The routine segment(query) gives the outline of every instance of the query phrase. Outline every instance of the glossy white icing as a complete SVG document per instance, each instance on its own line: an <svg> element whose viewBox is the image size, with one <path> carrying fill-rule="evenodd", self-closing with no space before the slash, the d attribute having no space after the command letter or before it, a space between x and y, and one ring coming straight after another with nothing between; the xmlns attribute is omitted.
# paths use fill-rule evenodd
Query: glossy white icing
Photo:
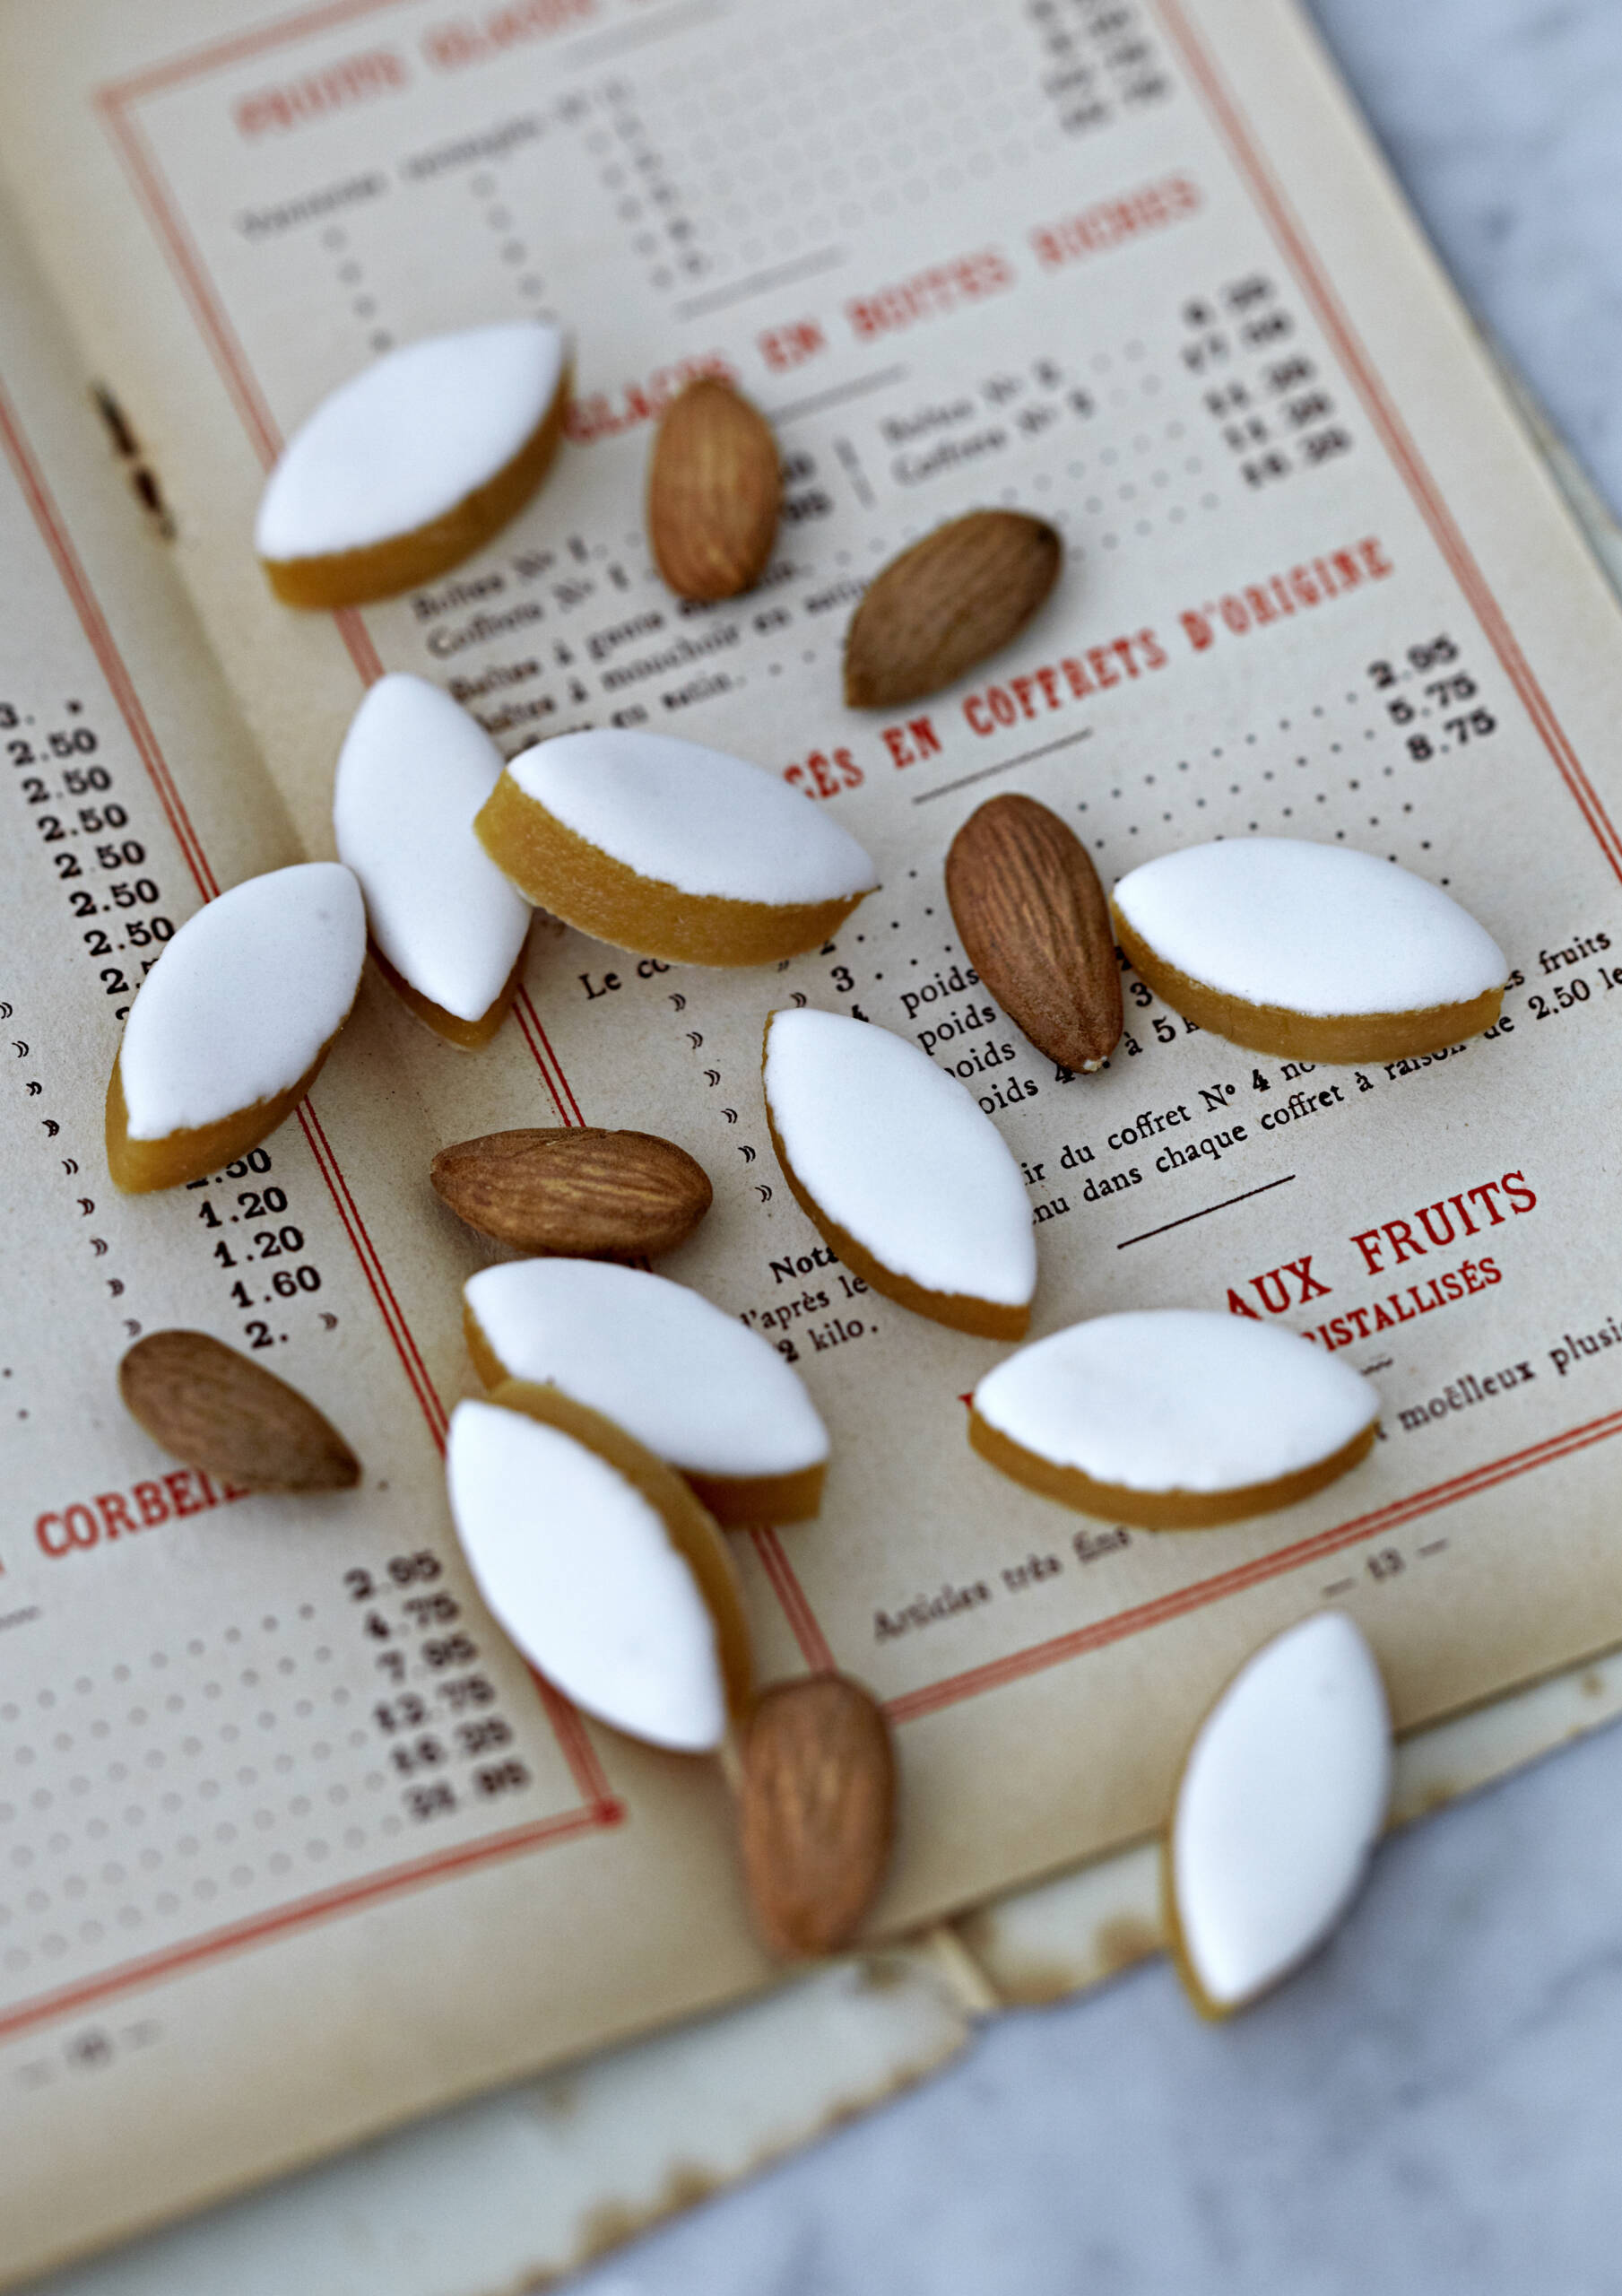
<svg viewBox="0 0 1622 2296"><path fill-rule="evenodd" d="M796 1177L824 1213L885 1267L927 1290L1017 1307L1028 1303L1036 1286L1037 1261L1031 1211L1018 1164L994 1126L963 1085L908 1041L879 1026L807 1008L776 1013L766 1034L765 1091L773 1122Z"/></svg>
<svg viewBox="0 0 1622 2296"><path fill-rule="evenodd" d="M464 1401L453 1413L447 1450L448 1486L457 1533L484 1601L526 1659L583 1709L630 1735L680 1752L705 1752L718 1746L726 1728L726 1702L713 1621L693 1573L650 1501L610 1463L559 1429L490 1404Z"/></svg>
<svg viewBox="0 0 1622 2296"><path fill-rule="evenodd" d="M782 906L843 900L873 889L878 881L872 859L860 844L811 800L773 773L729 754L661 735L607 728L562 735L523 752L507 769L517 787L582 838L638 874L692 894Z"/></svg>
<svg viewBox="0 0 1622 2296"><path fill-rule="evenodd" d="M465 1022L481 1018L499 996L522 949L533 912L479 843L471 824L504 769L500 752L475 719L439 689L411 674L390 674L370 687L351 723L338 761L333 815L338 854L360 882L372 939L395 970L422 996Z"/></svg>
<svg viewBox="0 0 1622 2296"><path fill-rule="evenodd" d="M365 953L366 925L360 887L351 870L335 862L296 865L245 881L206 905L181 926L141 987L126 1025L117 1059L131 1137L151 1140L218 1121L288 1090L309 1067L345 1020L354 1001Z"/></svg>
<svg viewBox="0 0 1622 2296"><path fill-rule="evenodd" d="M1122 1312L1083 1321L1019 1349L981 1379L973 1401L980 1418L1028 1451L1101 1482L1144 1492L1219 1492L1276 1480L1331 1457L1378 1417L1379 1396L1364 1376L1288 1330L1222 1313L1159 1309Z"/></svg>
<svg viewBox="0 0 1622 2296"><path fill-rule="evenodd" d="M1444 890L1395 865L1362 851L1297 839L1241 837L1191 847L1148 863L1118 881L1112 898L1129 926L1168 964L1224 995L1316 1016L1415 1011L1473 1000L1505 982L1509 964L1493 937Z"/></svg>
<svg viewBox="0 0 1622 2296"><path fill-rule="evenodd" d="M566 344L559 329L540 321L520 320L427 337L392 350L340 386L318 404L288 441L266 483L256 520L255 546L262 560L286 561L327 555L377 544L413 532L448 512L510 462L544 420L563 376Z"/></svg>
<svg viewBox="0 0 1622 2296"><path fill-rule="evenodd" d="M1354 1897L1386 1817L1391 1781L1391 1723L1381 1674L1364 1636L1346 1614L1323 1612L1265 1644L1230 1683L1200 1729L1183 1772L1172 1822L1169 1865L1177 1919L1187 1960L1206 1998L1219 2009L1239 2006L1288 1972L1331 1933Z"/></svg>
<svg viewBox="0 0 1622 2296"><path fill-rule="evenodd" d="M662 1276L606 1263L557 1257L512 1262L489 1267L468 1281L464 1296L508 1377L550 1384L608 1417L677 1468L716 1476L750 1477L795 1474L828 1457L828 1433L798 1375L767 1340L695 1292Z"/></svg>

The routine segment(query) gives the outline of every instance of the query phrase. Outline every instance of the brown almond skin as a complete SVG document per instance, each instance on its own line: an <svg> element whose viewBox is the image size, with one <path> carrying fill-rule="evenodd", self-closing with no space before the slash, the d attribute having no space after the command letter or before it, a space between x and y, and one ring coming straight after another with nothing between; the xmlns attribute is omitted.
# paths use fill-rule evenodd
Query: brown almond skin
<svg viewBox="0 0 1622 2296"><path fill-rule="evenodd" d="M786 1959L836 1952L854 1937L882 1881L891 1848L895 1820L895 1766L889 1728L880 1708L861 1683L829 1674L773 1685L756 1702L743 1745L739 1810L740 1840L746 1883L758 1929L771 1951Z"/></svg>
<svg viewBox="0 0 1622 2296"><path fill-rule="evenodd" d="M360 1481L360 1465L341 1436L300 1393L258 1364L204 1333L175 1328L145 1335L126 1352L118 1368L119 1392L126 1406L154 1441L180 1459L238 1486L262 1492L310 1492L351 1488Z"/></svg>
<svg viewBox="0 0 1622 2296"><path fill-rule="evenodd" d="M435 1156L430 1173L433 1187L453 1212L480 1232L533 1255L625 1259L653 1257L673 1249L691 1234L712 1204L712 1183L695 1160L672 1143L641 1132L579 1127L517 1129L477 1137L447 1148Z"/></svg>
<svg viewBox="0 0 1622 2296"><path fill-rule="evenodd" d="M1054 527L1025 513L982 509L942 526L893 560L876 577L853 614L845 644L845 699L851 708L891 707L931 695L955 682L976 664L1011 641L1044 604L1062 570L1063 543Z"/></svg>
<svg viewBox="0 0 1622 2296"><path fill-rule="evenodd" d="M649 466L646 514L650 543L661 576L683 598L705 602L730 598L751 588L764 572L775 541L781 504L781 475L776 441L764 416L726 380L703 376L689 384L666 411L656 434Z"/></svg>
<svg viewBox="0 0 1622 2296"><path fill-rule="evenodd" d="M948 855L944 879L952 915L968 958L983 984L1037 1048L1062 1066L1079 1072L1098 1068L1120 1040L1123 1022L1123 995L1108 903L1093 865L1080 839L1055 813L1026 795L1003 794L981 805L958 831Z"/></svg>

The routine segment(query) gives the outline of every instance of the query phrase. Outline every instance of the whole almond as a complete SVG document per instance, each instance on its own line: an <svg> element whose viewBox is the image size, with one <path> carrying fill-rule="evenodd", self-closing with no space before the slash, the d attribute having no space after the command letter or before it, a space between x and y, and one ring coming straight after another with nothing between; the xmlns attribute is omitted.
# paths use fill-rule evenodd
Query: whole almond
<svg viewBox="0 0 1622 2296"><path fill-rule="evenodd" d="M441 1151L431 1164L431 1183L442 1200L468 1224L503 1243L532 1254L622 1259L655 1257L674 1248L691 1233L712 1204L711 1182L697 1161L676 1144L646 1133L585 1127L512 1130L471 1139Z"/></svg>
<svg viewBox="0 0 1622 2296"><path fill-rule="evenodd" d="M739 1815L742 1863L755 1919L767 1945L785 1958L837 1951L854 1935L884 1878L894 1831L895 1778L891 1742L881 1709L862 1685L835 1674L773 1685L757 1701L744 1742Z"/></svg>
<svg viewBox="0 0 1622 2296"><path fill-rule="evenodd" d="M766 568L775 539L781 501L780 460L772 430L759 411L723 378L706 375L689 384L665 412L655 437L649 469L646 510L650 543L660 574L678 596L698 602L730 598L753 587Z"/></svg>
<svg viewBox="0 0 1622 2296"><path fill-rule="evenodd" d="M944 525L891 561L875 578L852 616L845 645L845 697L854 708L889 707L925 697L950 684L980 660L1010 642L1045 602L1061 570L1063 545L1056 530L1036 517L1017 512L982 510Z"/></svg>
<svg viewBox="0 0 1622 2296"><path fill-rule="evenodd" d="M983 804L958 831L948 855L945 874L949 903L967 954L983 984L1039 1051L1071 1071L1096 1070L1115 1048L1123 1030L1123 995L1107 902L1092 862L1078 838L1054 812L1028 796L1006 793Z"/></svg>
<svg viewBox="0 0 1622 2296"><path fill-rule="evenodd" d="M189 1465L254 1491L308 1492L351 1487L360 1480L360 1466L346 1443L312 1404L277 1376L206 1334L182 1328L148 1334L126 1352L118 1369L119 1392L127 1409L156 1443Z"/></svg>

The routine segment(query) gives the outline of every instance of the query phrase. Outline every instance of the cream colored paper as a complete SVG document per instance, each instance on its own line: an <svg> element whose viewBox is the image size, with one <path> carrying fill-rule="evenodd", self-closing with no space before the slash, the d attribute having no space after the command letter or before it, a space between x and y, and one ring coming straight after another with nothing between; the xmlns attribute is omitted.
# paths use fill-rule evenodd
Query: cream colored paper
<svg viewBox="0 0 1622 2296"><path fill-rule="evenodd" d="M447 1543L432 1434L465 1376L456 1333L458 1274L474 1263L421 1182L427 1154L499 1124L562 1119L661 1130L692 1150L716 1181L717 1208L695 1242L664 1265L793 1348L836 1432L821 1521L742 1544L768 1671L838 1662L889 1700L900 1733L906 1812L888 1931L1134 1838L1154 1823L1193 1719L1266 1631L1328 1598L1357 1612L1411 1726L1568 1663L1622 1636L1609 1567L1608 1441L1621 1425L1605 1215L1612 1161L1604 1080L1618 936L1607 735L1615 720L1618 611L1295 19L1275 4L926 10L648 4L646 0L454 14L410 0L265 22L245 5L0 13L4 149L16 212L160 485L175 561L261 757L192 722L209 674L150 648L154 689L169 695L178 800L203 828L136 823L177 920L187 852L226 882L290 850L326 851L332 761L363 677L412 667L459 691L507 747L616 715L739 749L833 806L879 857L886 882L837 943L768 977L664 972L559 932L537 932L520 1012L490 1052L471 1062L429 1040L378 983L313 1097L319 1132L290 1126L217 1205L268 1179L323 1289L288 1307L288 1336L232 1290L195 1194L120 1209L135 1319L262 1322L370 1471L367 1498L289 1526L266 1501L62 1555L71 1506L149 1482L150 1451L116 1420L109 1383L122 1334L87 1309L62 1341L80 1368L2 1556L21 1607L52 1606L10 1646L56 1679L87 1644L197 1660L181 1699L207 1698L204 1662L233 1625L377 1707L370 1604L346 1608L348 1570L368 1570L410 1692L474 1662L420 1654L438 1624L471 1635L508 1748L452 1738L455 1802L404 1799L438 1783L392 1761L401 1729L372 1730L323 1776L317 1836L313 1716L265 1839L215 1842L162 1810L135 1910L166 1962L63 1928L79 1835L20 1906L18 2269L484 2082L757 1984L718 1786L548 1713L479 1620ZM1386 1406L1386 1439L1356 1477L1289 1516L1196 1539L1115 1535L1001 1483L966 1452L961 1397L996 1351L859 1295L829 1263L773 1166L758 1085L759 1031L774 1003L802 996L901 1028L965 1077L1028 1167L1044 1268L1037 1328L1127 1303L1247 1306L1345 1346ZM1129 982L1133 1051L1062 1083L967 978L940 889L940 863L972 806L997 788L1024 787L1064 811L1111 876L1168 845L1253 826L1363 843L1446 880L1512 952L1511 1026L1444 1061L1366 1076L1286 1069L1191 1034ZM338 624L273 606L247 540L265 456L331 384L387 339L528 309L556 312L578 345L577 438L545 492L482 557L416 598ZM893 721L838 705L837 641L861 579L904 542L958 509L1009 500L1052 516L1071 544L1059 593L1006 658ZM779 423L792 515L756 598L679 611L652 577L639 532L647 415L684 370L726 362ZM66 1108L95 1154L95 1109L113 1039L65 932L44 847L10 847L21 943L48 985ZM82 607L13 502L30 634L22 716L69 731L89 644ZM169 2022L71 2086L56 1996L129 2022L160 1991ZM31 321L6 335L7 380L36 430L58 422L75 365L39 368ZM97 591L113 622L151 611L158 546L112 548ZM64 2135L108 2149L103 2209L65 2228ZM48 442L53 486L110 500L88 432ZM213 1826L253 1824L261 1761L230 1753ZM96 695L97 740L143 772L117 691ZM334 1817L326 1777L400 1822ZM142 1749L182 1763L183 1720Z"/></svg>

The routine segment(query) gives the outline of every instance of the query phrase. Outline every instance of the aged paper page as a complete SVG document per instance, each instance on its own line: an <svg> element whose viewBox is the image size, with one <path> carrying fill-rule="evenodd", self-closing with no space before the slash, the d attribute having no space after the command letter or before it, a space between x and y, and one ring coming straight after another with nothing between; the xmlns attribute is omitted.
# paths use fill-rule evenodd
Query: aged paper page
<svg viewBox="0 0 1622 2296"><path fill-rule="evenodd" d="M793 1350L840 1438L823 1519L752 1544L757 1610L771 1664L840 1662L879 1685L904 1731L909 1831L885 1918L909 1919L1152 1822L1190 1718L1260 1634L1332 1593L1368 1621L1408 1723L1487 1694L1622 1633L1607 1554L1612 1341L1601 1218L1612 1152L1603 1120L1616 841L1605 806L1617 611L1289 13L1278 8L882 11L552 6L479 18L402 0L357 17L291 16L221 37L218 14L166 9L160 44L108 9L84 8L60 101L87 124L79 169L22 189L54 246L93 186L103 235L77 257L75 313L126 393L178 509L183 563L295 815L315 840L343 718L377 661L437 673L507 741L612 717L716 739L776 764L871 843L887 883L832 949L770 977L672 976L570 937L538 946L528 995L565 1115L672 1129L716 1171L718 1213L672 1267ZM1279 1317L1373 1371L1387 1403L1386 1440L1358 1478L1279 1520L1183 1542L1071 1524L966 1457L960 1398L994 1352L861 1297L776 1184L755 1080L763 1015L795 994L902 1029L973 1085L1027 1165L1044 1251L1040 1326L1126 1302L1192 1301ZM1129 1041L1102 1079L1062 1081L1031 1056L968 977L939 891L943 848L981 795L1015 785L1061 804L1111 874L1170 844L1256 827L1360 842L1445 880L1503 940L1521 974L1496 1035L1411 1069L1298 1074L1192 1033L1131 983ZM542 497L499 544L446 584L333 628L272 611L244 547L262 459L318 395L376 347L429 327L530 307L557 311L580 341L576 443ZM1063 588L1013 656L961 691L888 724L842 712L835 698L840 626L863 575L912 534L970 502L1010 499L1051 511L1071 544ZM763 597L681 613L648 574L638 520L647 415L683 370L728 361L778 419L790 460L792 516ZM479 1069L479 1110L546 1109L525 1024ZM469 1071L448 1057L436 1118L456 1127ZM787 41L799 60L797 107L768 67Z"/></svg>
<svg viewBox="0 0 1622 2296"><path fill-rule="evenodd" d="M699 1239L666 1265L793 1351L839 1446L822 1520L742 1544L768 1668L839 1664L879 1688L901 1731L907 1820L883 1925L917 1920L1151 1827L1193 1716L1263 1633L1328 1599L1351 1607L1375 1639L1405 1726L1448 1712L1621 1639L1607 1445L1619 1427L1608 1038L1622 994L1610 739L1618 705L1618 613L1292 13L1271 0L853 7L603 0L456 13L426 0L264 17L247 6L82 4L0 13L7 169L84 345L151 452L179 526L176 557L307 848L324 850L332 758L363 680L382 665L438 677L512 749L544 733L613 719L717 742L779 769L870 844L886 883L829 949L770 977L669 973L569 935L538 936L516 1023L476 1065L421 1048L411 1071L430 1137L554 1118L666 1130L706 1161L718 1202ZM757 1083L763 1017L793 996L902 1030L975 1089L1027 1166L1044 1259L1037 1329L1119 1305L1225 1305L1284 1321L1372 1373L1385 1402L1385 1440L1357 1477L1283 1518L1189 1539L1156 1539L1061 1516L968 1457L961 1399L996 1352L877 1306L826 1255L774 1170ZM940 891L943 851L982 796L1011 787L1042 796L1086 835L1106 879L1175 844L1253 830L1344 839L1442 880L1495 931L1519 971L1499 1031L1444 1058L1359 1073L1260 1061L1186 1027L1129 981L1130 1039L1103 1077L1064 1080L1035 1057L967 971ZM389 341L525 309L556 313L578 340L573 443L532 509L449 582L334 626L273 610L247 544L265 462L320 394ZM1004 500L1054 517L1071 546L1062 589L1015 650L960 689L888 722L839 708L838 640L863 578L905 542L957 509ZM680 612L649 571L639 519L649 418L685 372L726 365L776 418L790 470L790 517L767 589L735 606ZM422 1300L422 1330L454 1354L452 1303Z"/></svg>
<svg viewBox="0 0 1622 2296"><path fill-rule="evenodd" d="M0 752L6 778L4 1168L0 1374L8 1515L0 1551L0 2277L10 2278L453 2094L759 1981L764 1966L742 1931L724 1791L710 1770L596 1737L529 1675L485 1619L463 1569L445 1508L438 1438L464 1370L455 1331L457 1282L474 1262L421 1182L429 1139L374 987L302 1115L213 1182L156 1197L119 1198L105 1176L101 1100L129 989L169 934L213 889L299 853L160 554L122 492L89 400L8 249L0 245ZM368 1469L361 1491L305 1503L236 1493L159 1452L117 1404L115 1366L132 1337L169 1325L201 1326L275 1364L345 1430Z"/></svg>

